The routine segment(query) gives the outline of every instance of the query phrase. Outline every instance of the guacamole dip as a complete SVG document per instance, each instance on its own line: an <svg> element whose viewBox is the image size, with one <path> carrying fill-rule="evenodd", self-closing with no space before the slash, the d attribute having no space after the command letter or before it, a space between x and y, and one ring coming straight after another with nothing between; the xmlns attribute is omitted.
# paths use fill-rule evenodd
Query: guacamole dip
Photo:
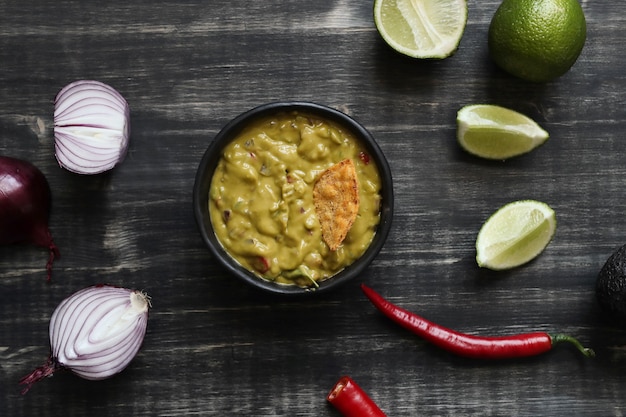
<svg viewBox="0 0 626 417"><path fill-rule="evenodd" d="M380 219L380 195L381 181L377 167L364 148L353 135L340 126L315 116L292 112L258 120L244 130L226 147L213 175L209 198L210 217L216 235L225 249L237 262L263 279L306 287L316 286L319 282L334 275L359 258L370 245ZM312 189L318 176L329 167L344 159L351 159L356 167L360 200L357 217L343 242L336 251L331 251L322 239L320 224L315 212Z"/></svg>

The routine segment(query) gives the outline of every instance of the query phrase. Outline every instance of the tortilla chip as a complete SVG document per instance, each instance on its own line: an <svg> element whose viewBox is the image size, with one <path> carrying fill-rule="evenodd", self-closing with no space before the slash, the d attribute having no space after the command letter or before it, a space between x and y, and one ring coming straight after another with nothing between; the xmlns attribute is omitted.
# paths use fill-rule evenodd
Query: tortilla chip
<svg viewBox="0 0 626 417"><path fill-rule="evenodd" d="M359 207L359 197L356 168L352 160L345 159L324 171L317 180L313 188L313 199L315 208L322 230L322 238L332 251L336 251L345 238L356 219Z"/></svg>

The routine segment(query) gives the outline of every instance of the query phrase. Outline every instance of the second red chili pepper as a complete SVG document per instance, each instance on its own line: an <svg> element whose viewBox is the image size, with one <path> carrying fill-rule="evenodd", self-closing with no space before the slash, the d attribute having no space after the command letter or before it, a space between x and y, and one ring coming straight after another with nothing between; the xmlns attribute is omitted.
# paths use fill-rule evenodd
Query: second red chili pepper
<svg viewBox="0 0 626 417"><path fill-rule="evenodd" d="M327 399L344 417L386 417L386 415L357 383L348 376L342 376L339 380L328 394Z"/></svg>
<svg viewBox="0 0 626 417"><path fill-rule="evenodd" d="M582 353L589 358L595 356L593 350L582 346L579 341L570 336L559 334L553 335L543 332L538 332L498 337L482 337L461 333L436 324L391 303L362 283L361 288L373 305L386 316L398 324L418 335L435 345L452 353L462 356L480 359L504 359L524 357L537 355L551 350L555 344L563 342L571 343Z"/></svg>

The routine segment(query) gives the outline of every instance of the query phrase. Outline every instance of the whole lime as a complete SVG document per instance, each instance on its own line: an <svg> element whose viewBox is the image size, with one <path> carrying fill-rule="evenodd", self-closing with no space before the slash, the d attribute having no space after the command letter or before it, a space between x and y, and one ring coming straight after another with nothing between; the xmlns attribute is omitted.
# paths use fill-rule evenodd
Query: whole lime
<svg viewBox="0 0 626 417"><path fill-rule="evenodd" d="M497 65L514 76L533 82L546 82L565 74L578 59L586 40L586 21L581 7L577 0L503 0L493 17L489 28L488 41L490 55Z"/></svg>

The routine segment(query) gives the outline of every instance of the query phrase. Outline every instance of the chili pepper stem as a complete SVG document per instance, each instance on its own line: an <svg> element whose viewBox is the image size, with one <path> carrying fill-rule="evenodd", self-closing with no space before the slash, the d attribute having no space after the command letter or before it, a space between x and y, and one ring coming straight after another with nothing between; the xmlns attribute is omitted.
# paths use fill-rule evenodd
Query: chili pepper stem
<svg viewBox="0 0 626 417"><path fill-rule="evenodd" d="M553 346L559 343L569 343L575 346L584 356L589 357L595 357L595 352L590 348L585 348L578 340L571 336L563 334L557 334L553 335L550 335L551 340Z"/></svg>

